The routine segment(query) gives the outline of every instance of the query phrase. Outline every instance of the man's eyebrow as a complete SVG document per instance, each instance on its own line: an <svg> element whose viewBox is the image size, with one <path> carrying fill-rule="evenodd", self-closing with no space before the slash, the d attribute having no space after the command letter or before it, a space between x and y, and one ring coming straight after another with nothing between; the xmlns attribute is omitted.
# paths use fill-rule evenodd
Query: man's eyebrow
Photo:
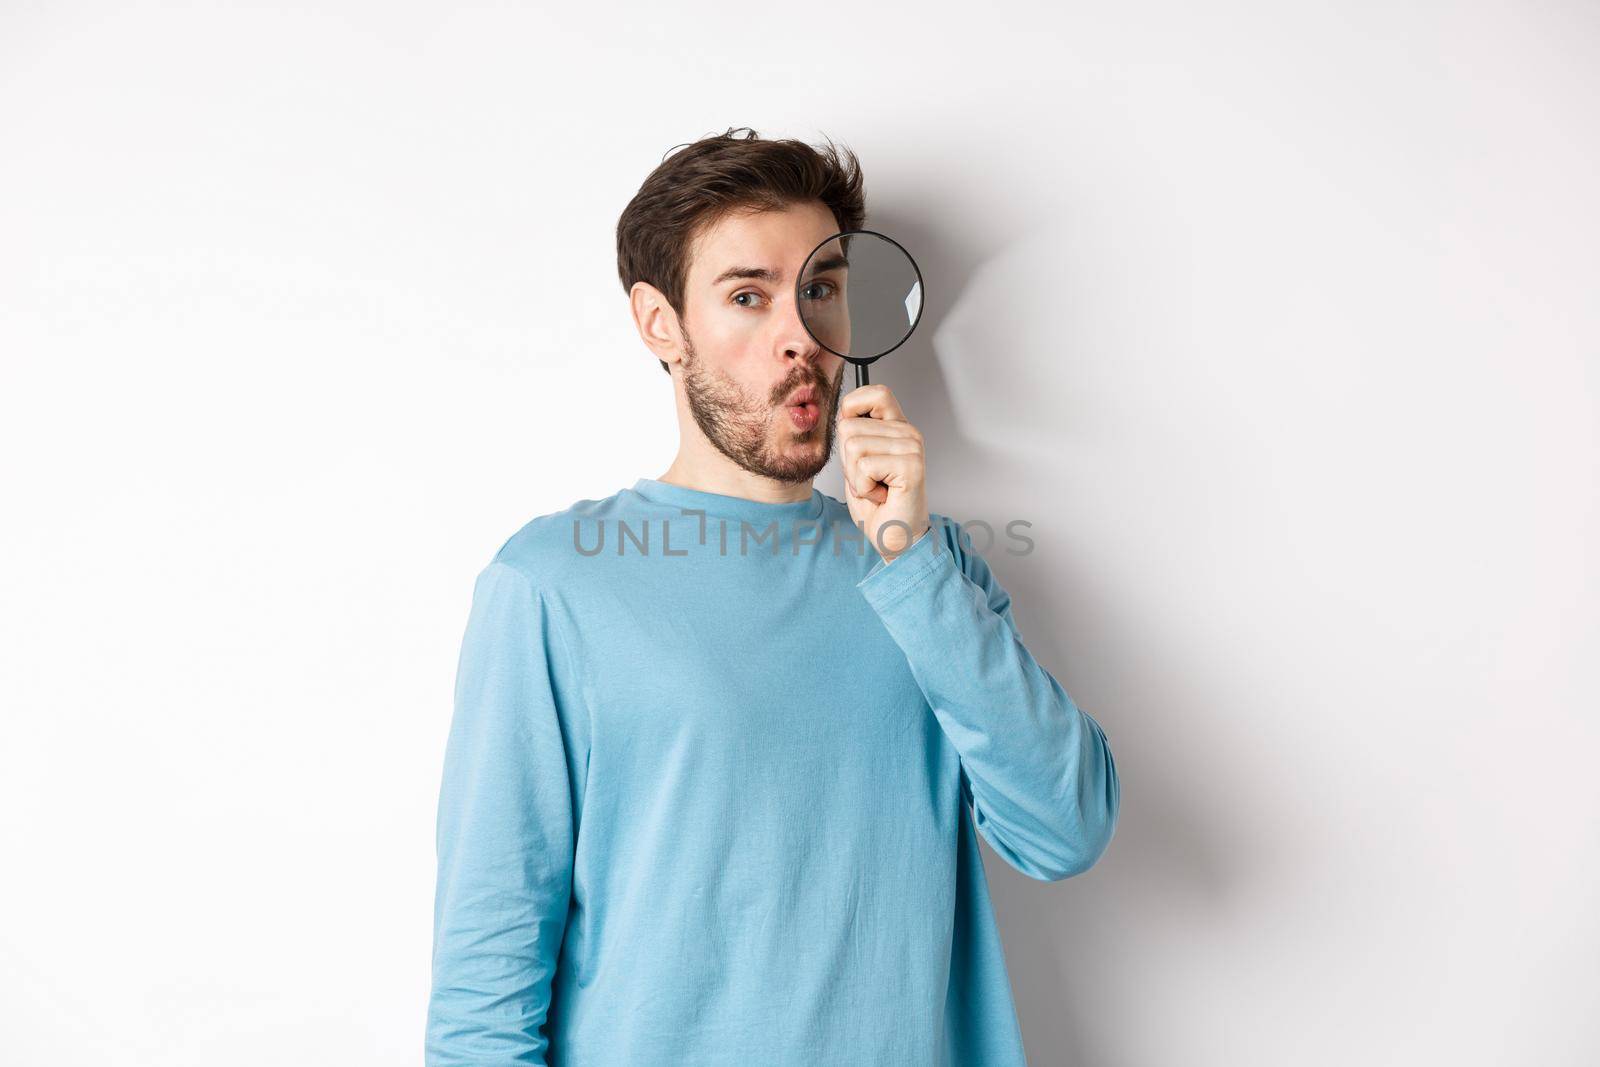
<svg viewBox="0 0 1600 1067"><path fill-rule="evenodd" d="M711 284L715 286L729 280L740 279L755 279L775 284L782 280L782 273L765 267L730 267L714 278ZM813 275L848 266L848 259L844 254L837 254L820 261L814 266Z"/></svg>
<svg viewBox="0 0 1600 1067"><path fill-rule="evenodd" d="M776 283L782 279L781 273L764 267L730 267L717 276L711 283L714 286L731 279L756 279Z"/></svg>

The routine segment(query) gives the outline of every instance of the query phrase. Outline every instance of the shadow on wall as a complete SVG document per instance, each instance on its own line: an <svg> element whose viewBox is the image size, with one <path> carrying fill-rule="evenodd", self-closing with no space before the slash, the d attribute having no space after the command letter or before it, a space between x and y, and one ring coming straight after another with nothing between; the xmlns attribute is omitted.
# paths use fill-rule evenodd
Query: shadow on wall
<svg viewBox="0 0 1600 1067"><path fill-rule="evenodd" d="M933 208L876 215L868 225L905 243L928 279L928 307L913 339L872 366L872 381L888 385L926 439L930 508L964 523L981 519L994 528L994 539L975 529L976 546L1014 600L1013 612L1028 649L1108 734L1124 791L1116 838L1098 864L1083 875L1048 886L1013 870L985 841L982 847L1030 1062L1039 1065L1112 1063L1114 1049L1095 1047L1093 1018L1115 1016L1137 997L1138 975L1118 973L1127 938L1159 936L1159 928L1204 929L1231 893L1229 879L1243 877L1214 818L1197 806L1188 780L1198 772L1186 741L1198 721L1208 733L1226 726L1205 708L1204 669L1186 670L1181 650L1160 648L1148 584L1133 589L1093 554L1117 548L1116 517L1090 513L1098 485L1116 471L1116 434L1100 434L1112 416L1098 404L1097 373L1124 380L1117 370L1097 371L1093 311L1062 327L1062 305L1072 305L1074 262L1054 251L1072 244L1058 228L989 250L951 246L948 232L917 221L940 217ZM1026 520L1034 548L1023 556L1005 528L1012 519ZM836 461L819 479L825 492L844 498ZM1039 261L1060 262L1058 277L1040 277ZM1182 541L1181 525L1174 523L1173 545Z"/></svg>

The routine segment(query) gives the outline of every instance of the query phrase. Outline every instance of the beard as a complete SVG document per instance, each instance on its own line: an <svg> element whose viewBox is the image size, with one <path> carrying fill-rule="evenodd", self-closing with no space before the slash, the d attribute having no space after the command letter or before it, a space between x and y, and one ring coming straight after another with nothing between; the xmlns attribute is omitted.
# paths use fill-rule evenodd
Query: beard
<svg viewBox="0 0 1600 1067"><path fill-rule="evenodd" d="M831 383L813 365L799 364L767 401L752 397L724 372L701 365L686 329L683 373L687 401L698 426L716 449L747 471L785 483L798 483L812 479L827 464L834 447L835 421L844 366ZM821 414L815 426L805 432L794 429L783 409L776 407L789 393L808 384L817 387ZM792 455L782 446L788 443L822 444L821 450L806 449L802 454Z"/></svg>

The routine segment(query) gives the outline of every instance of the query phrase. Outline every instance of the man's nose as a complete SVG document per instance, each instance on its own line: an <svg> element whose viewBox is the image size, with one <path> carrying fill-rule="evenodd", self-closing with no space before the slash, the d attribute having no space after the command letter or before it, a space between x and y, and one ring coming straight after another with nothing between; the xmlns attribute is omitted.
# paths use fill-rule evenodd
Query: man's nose
<svg viewBox="0 0 1600 1067"><path fill-rule="evenodd" d="M785 359L791 361L804 361L820 368L825 353L806 328L797 311L792 305L782 320L782 333L779 339Z"/></svg>

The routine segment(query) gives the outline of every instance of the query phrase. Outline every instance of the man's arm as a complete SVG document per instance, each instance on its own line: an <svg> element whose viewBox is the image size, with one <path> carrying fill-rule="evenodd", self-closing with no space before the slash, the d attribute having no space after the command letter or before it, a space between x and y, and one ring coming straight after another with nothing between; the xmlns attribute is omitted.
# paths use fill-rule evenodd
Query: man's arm
<svg viewBox="0 0 1600 1067"><path fill-rule="evenodd" d="M460 656L437 815L437 866L431 992L427 1016L426 1067L540 1065L547 1063L548 1034L543 1032L568 911L576 824L567 751L559 721L552 671L563 648L538 593L519 569L495 560L478 575Z"/></svg>
<svg viewBox="0 0 1600 1067"><path fill-rule="evenodd" d="M977 551L961 549L959 528L942 516L935 516L927 532L887 564L880 560L857 585L902 650L939 723L960 754L964 793L972 801L977 828L1008 863L1033 878L1054 881L1085 871L1097 861L1114 835L1121 791L1110 749L1100 725L1080 709L1024 646L1012 617L1010 599Z"/></svg>

